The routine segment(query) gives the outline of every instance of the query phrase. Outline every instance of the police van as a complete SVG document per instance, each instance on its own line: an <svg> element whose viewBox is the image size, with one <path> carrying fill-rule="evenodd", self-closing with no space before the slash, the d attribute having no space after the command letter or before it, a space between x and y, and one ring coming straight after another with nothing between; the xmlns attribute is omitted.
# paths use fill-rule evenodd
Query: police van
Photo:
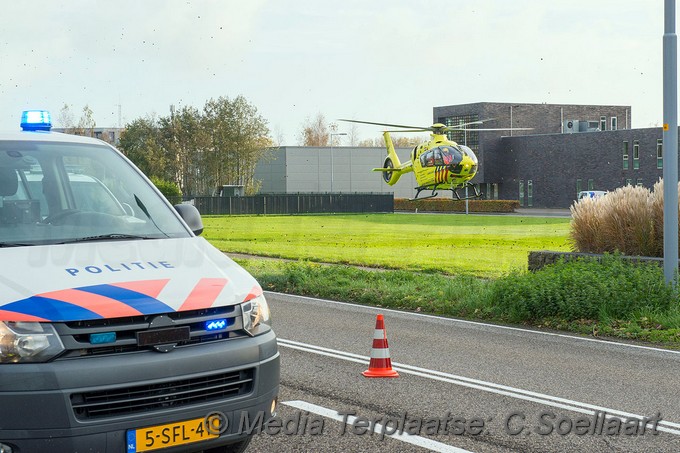
<svg viewBox="0 0 680 453"><path fill-rule="evenodd" d="M237 432L239 418L269 417L276 412L279 380L279 353L262 289L253 277L200 236L204 226L195 207L182 204L173 207L137 168L112 146L96 139L50 132L51 123L47 111L28 111L22 116L22 132L0 134L0 453L69 452L235 452L245 450L253 432Z"/></svg>

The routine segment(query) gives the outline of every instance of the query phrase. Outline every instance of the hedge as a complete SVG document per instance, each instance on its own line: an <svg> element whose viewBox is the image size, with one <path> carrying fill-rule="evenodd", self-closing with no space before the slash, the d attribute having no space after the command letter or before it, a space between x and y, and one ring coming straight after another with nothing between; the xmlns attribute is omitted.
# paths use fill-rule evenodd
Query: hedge
<svg viewBox="0 0 680 453"><path fill-rule="evenodd" d="M394 207L395 211L408 211L453 212L465 212L465 200L455 200L443 198L438 198L411 200L404 198L395 198L394 203ZM468 200L468 208L469 212L514 212L519 206L519 200Z"/></svg>

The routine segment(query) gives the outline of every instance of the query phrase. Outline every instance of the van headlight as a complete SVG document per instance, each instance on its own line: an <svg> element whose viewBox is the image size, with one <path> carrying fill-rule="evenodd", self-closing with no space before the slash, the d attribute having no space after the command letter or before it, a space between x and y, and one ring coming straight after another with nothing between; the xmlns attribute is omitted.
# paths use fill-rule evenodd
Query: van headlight
<svg viewBox="0 0 680 453"><path fill-rule="evenodd" d="M255 335L264 331L271 325L269 308L264 295L261 295L241 304L244 329L251 335Z"/></svg>
<svg viewBox="0 0 680 453"><path fill-rule="evenodd" d="M0 321L0 364L7 363L44 362L49 360L64 351L64 347L59 337L54 328L51 324L45 324L37 322L14 322Z"/></svg>

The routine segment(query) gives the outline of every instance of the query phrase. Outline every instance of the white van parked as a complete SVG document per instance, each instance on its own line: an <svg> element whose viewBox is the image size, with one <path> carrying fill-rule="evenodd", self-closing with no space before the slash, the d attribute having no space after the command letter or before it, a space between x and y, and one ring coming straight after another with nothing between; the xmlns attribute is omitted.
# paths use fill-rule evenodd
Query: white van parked
<svg viewBox="0 0 680 453"><path fill-rule="evenodd" d="M196 207L186 204L172 206L135 166L111 145L91 138L49 132L50 122L47 112L27 112L22 120L23 132L0 134L0 409L0 452L102 452L133 453L151 451L241 452L246 448L253 432L239 432L234 420L268 418L276 411L279 383L279 354L263 290L251 275L199 236L204 228Z"/></svg>

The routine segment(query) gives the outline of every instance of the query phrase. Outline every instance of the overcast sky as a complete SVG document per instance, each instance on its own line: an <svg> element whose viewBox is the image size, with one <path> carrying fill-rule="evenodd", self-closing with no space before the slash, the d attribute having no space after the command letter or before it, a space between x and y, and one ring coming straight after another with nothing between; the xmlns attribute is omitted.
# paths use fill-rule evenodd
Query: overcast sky
<svg viewBox="0 0 680 453"><path fill-rule="evenodd" d="M122 124L150 114L167 115L171 104L202 108L208 98L245 96L268 122L273 136L287 145L297 144L302 122L320 112L330 121L343 118L427 126L432 123L432 106L480 102L632 105L632 127L647 127L662 123L662 62L663 2L658 0L479 0L369 0L270 0L176 1L172 0L58 1L3 1L0 22L0 130L17 130L22 109L49 108L55 121L61 106L69 103L77 117L86 103L94 112L97 126L118 126L118 105L122 105ZM361 127L361 139L380 136L378 127ZM349 128L341 123L339 132Z"/></svg>

